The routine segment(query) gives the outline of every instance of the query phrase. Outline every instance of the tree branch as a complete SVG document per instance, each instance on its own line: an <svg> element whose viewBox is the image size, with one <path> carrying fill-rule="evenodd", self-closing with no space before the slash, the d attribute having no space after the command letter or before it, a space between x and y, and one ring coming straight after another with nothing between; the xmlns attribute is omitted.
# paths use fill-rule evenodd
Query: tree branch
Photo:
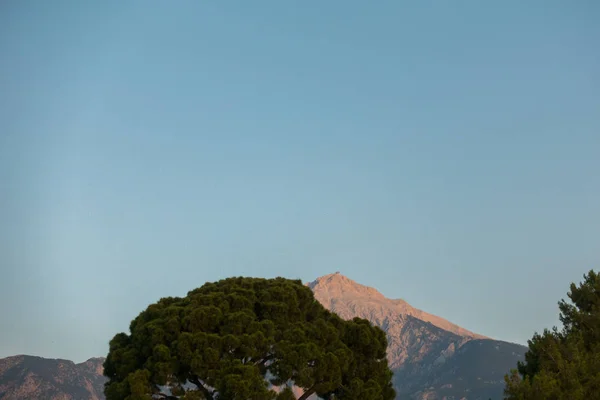
<svg viewBox="0 0 600 400"><path fill-rule="evenodd" d="M305 391L298 399L299 400L305 400L312 395L315 391L318 383L315 383L315 384Z"/></svg>
<svg viewBox="0 0 600 400"><path fill-rule="evenodd" d="M178 397L172 395L168 395L162 392L162 391L158 385L155 385L154 388L153 392L152 397L158 396L162 399L169 400L178 400Z"/></svg>
<svg viewBox="0 0 600 400"><path fill-rule="evenodd" d="M191 377L190 376L189 381L196 385L199 389L204 395L207 400L214 400L213 392L209 391L200 380L196 377Z"/></svg>
<svg viewBox="0 0 600 400"><path fill-rule="evenodd" d="M270 354L262 359L258 360L253 365L258 366L259 370L262 375L265 375L267 372L266 364L270 361L275 359L275 355L274 354Z"/></svg>
<svg viewBox="0 0 600 400"><path fill-rule="evenodd" d="M274 354L271 354L261 359L254 362L254 365L261 367L264 367L267 362L272 360L276 357L275 356Z"/></svg>

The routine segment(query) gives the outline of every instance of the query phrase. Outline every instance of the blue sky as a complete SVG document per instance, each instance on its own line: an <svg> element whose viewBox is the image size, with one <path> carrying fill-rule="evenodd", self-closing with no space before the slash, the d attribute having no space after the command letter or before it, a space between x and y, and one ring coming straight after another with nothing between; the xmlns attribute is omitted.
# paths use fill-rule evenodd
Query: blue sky
<svg viewBox="0 0 600 400"><path fill-rule="evenodd" d="M534 332L557 323L557 301L591 268L600 268L600 24L600 4L595 1L380 1L281 2L89 1L4 1L0 7L0 275L1 356L23 353L80 360L106 354L108 341L146 306L163 296L182 295L205 282L236 275L298 278L307 281L338 270L353 279L473 330L500 339L524 343Z"/></svg>

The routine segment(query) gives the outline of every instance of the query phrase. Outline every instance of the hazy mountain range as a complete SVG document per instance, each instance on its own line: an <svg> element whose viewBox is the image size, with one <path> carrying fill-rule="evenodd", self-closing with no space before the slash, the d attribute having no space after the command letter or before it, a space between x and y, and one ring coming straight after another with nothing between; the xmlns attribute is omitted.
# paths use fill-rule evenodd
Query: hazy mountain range
<svg viewBox="0 0 600 400"><path fill-rule="evenodd" d="M388 361L394 372L394 380L399 399L422 400L451 400L502 399L504 385L503 376L523 358L527 348L523 346L491 339L469 331L442 318L414 308L404 300L388 299L374 289L357 283L339 273L322 276L307 285L312 289L317 299L327 308L344 318L362 317L382 328L388 335ZM103 400L103 384L106 380L102 375L102 358L94 358L80 364L69 361L19 355L0 359L0 400L19 400L32 399L55 400Z"/></svg>

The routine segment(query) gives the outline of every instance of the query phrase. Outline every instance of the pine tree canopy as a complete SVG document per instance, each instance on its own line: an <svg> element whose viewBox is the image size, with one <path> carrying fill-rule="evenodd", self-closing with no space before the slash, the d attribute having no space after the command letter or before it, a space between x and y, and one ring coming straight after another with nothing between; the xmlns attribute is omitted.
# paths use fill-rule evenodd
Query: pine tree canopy
<svg viewBox="0 0 600 400"><path fill-rule="evenodd" d="M559 331L556 327L551 330L546 329L542 334L536 334L528 341L529 349L525 356L525 361L518 364L518 368L505 377L506 386L505 398L509 400L591 400L600 399L600 275L591 270L579 285L571 284L568 295L570 302L563 300L559 302L560 318L564 328Z"/></svg>
<svg viewBox="0 0 600 400"><path fill-rule="evenodd" d="M118 333L110 342L110 349L104 365L104 373L109 379L104 390L107 400L177 399L188 400L286 400L297 399L290 387L297 386L305 392L297 398L305 400L313 393L324 399L369 400L391 400L396 397L391 382L392 375L386 359L387 340L384 332L363 319L346 321L325 309L314 297L312 291L298 280L236 277L206 284L181 298L163 298L139 314L130 324L130 334Z"/></svg>

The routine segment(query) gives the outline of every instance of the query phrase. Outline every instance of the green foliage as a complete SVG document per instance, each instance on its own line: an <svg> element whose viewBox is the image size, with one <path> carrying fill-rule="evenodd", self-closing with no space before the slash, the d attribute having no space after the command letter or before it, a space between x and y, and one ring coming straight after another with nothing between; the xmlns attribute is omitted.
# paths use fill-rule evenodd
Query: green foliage
<svg viewBox="0 0 600 400"><path fill-rule="evenodd" d="M571 284L568 296L572 302L559 301L560 317L564 329L545 330L541 335L536 333L528 343L529 349L525 356L525 361L518 364L518 368L505 377L506 386L505 398L509 400L587 400L600 399L600 275L590 271L579 286Z"/></svg>
<svg viewBox="0 0 600 400"><path fill-rule="evenodd" d="M104 390L107 400L136 400L156 398L196 400L288 400L296 398L288 387L276 394L268 385L284 386L292 383L304 390L303 400L313 393L327 399L393 400L395 396L386 357L387 340L383 331L360 319L345 321L327 310L315 300L312 291L299 281L280 278L266 279L239 277L206 284L182 298L164 298L151 305L130 323L130 334L118 333L110 342L109 353L104 365L104 373L109 379Z"/></svg>

